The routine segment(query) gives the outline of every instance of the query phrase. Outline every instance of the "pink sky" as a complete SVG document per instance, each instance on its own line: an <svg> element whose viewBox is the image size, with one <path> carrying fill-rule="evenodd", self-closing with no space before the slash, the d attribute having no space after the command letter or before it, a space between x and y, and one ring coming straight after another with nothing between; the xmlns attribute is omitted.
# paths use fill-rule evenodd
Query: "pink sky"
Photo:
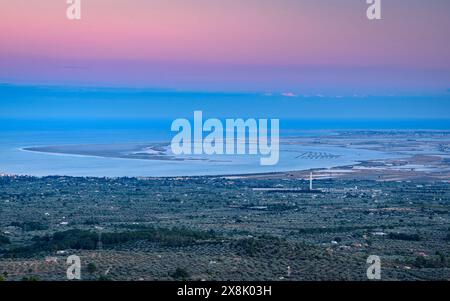
<svg viewBox="0 0 450 301"><path fill-rule="evenodd" d="M450 42L448 38L450 25L450 0L395 0L383 1L383 21L370 22L365 18L366 0L94 0L82 0L82 21L67 21L65 13L67 5L65 0L0 0L0 82L43 82L47 83L136 85L190 89L287 90L295 92L309 91L350 92L400 91L406 93L410 90L416 93L444 91L450 87Z"/></svg>

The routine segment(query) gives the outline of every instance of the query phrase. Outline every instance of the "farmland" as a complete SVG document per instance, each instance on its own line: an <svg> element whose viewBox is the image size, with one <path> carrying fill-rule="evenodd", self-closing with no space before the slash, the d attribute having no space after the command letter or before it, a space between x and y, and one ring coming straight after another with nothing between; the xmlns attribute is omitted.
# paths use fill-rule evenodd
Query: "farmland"
<svg viewBox="0 0 450 301"><path fill-rule="evenodd" d="M66 257L73 254L81 257L83 280L286 280L366 280L367 256L376 255L382 259L382 280L433 280L450 279L450 188L448 183L440 181L415 182L338 179L317 180L314 185L324 193L294 193L295 189L308 187L307 180L292 178L246 178L208 177L186 178L116 178L32 177L0 176L0 250L0 275L7 280L66 280ZM258 188L278 188L289 189L284 193L269 193Z"/></svg>

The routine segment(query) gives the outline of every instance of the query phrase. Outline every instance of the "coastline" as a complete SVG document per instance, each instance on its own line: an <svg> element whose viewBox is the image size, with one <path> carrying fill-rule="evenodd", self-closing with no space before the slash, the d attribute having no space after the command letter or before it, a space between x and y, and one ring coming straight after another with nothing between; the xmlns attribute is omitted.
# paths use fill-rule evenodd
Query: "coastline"
<svg viewBox="0 0 450 301"><path fill-rule="evenodd" d="M362 161L357 164L338 166L330 168L317 168L301 170L297 170L274 172L231 174L201 175L165 176L89 176L51 175L41 176L22 174L15 174L0 172L0 177L17 177L40 178L53 177L76 178L100 178L111 179L130 178L146 180L172 179L173 180L189 180L215 178L221 178L230 180L247 179L262 179L266 180L275 179L289 179L308 180L312 172L314 180L335 179L360 180L368 180L388 182L400 182L404 181L423 182L445 182L450 183L450 172L442 173L410 172L412 171L396 171L388 169L383 169L378 171L368 170L359 170L354 167L372 163L371 161Z"/></svg>
<svg viewBox="0 0 450 301"><path fill-rule="evenodd" d="M100 177L172 178L179 177L185 178L208 177L250 178L308 177L312 170L318 178L355 177L379 180L422 178L441 180L450 177L449 149L446 145L450 144L449 131L420 132L390 131L349 131L334 135L303 137L283 137L281 153L282 159L281 165L271 168L264 168L257 165L257 158L236 156L232 157L214 156L206 158L181 156L177 158L170 153L167 142L132 142L96 144L57 144L56 139L47 145L21 146L17 140L15 148L6 148L4 153L8 161L3 166L4 174L13 175L47 176ZM20 155L19 152L36 155ZM45 154L50 159L40 156Z"/></svg>
<svg viewBox="0 0 450 301"><path fill-rule="evenodd" d="M314 159L306 158L299 159L293 158L289 158L287 162L290 160L300 160L305 162L305 167L289 169L287 164L273 168L279 170L255 172L253 171L238 171L239 168L248 169L259 169L259 166L248 164L245 166L241 166L242 160L239 156L235 156L233 161L221 161L212 159L208 160L204 160L193 158L170 158L166 157L162 159L158 156L150 156L145 159L127 156L122 154L118 155L112 154L93 153L88 155L74 152L70 153L59 151L54 151L55 147L44 147L22 147L19 151L57 156L81 158L95 158L113 160L119 160L123 162L130 161L137 161L146 162L157 161L174 164L183 162L192 166L193 174L189 174L189 165L183 165L188 169L180 169L180 174L168 175L163 175L113 176L114 178L119 177L161 178L182 177L269 177L282 174L306 172L320 170L340 169L357 165L361 163L361 160L353 159L346 158L340 162L336 159L341 155L336 155L329 157L330 154L324 153L315 154ZM210 171L219 165L214 164L219 164L220 167L217 173L211 173ZM202 162L211 166L195 166L196 162ZM229 171L225 171L223 167L228 165ZM324 161L320 158L324 156ZM96 177L104 177L103 176L94 176ZM352 164L348 164L350 160Z"/></svg>

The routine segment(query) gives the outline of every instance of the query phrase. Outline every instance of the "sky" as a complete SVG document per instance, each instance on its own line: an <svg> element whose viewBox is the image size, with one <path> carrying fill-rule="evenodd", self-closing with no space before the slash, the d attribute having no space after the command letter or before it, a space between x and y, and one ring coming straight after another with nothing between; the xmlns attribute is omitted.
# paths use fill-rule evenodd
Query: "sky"
<svg viewBox="0 0 450 301"><path fill-rule="evenodd" d="M287 92L274 94L245 92L205 92L126 88L109 88L46 86L4 85L0 84L0 93L6 101L0 102L0 119L45 119L58 120L63 119L74 120L82 118L90 120L126 119L146 120L186 118L192 119L194 110L202 110L205 118L270 118L312 120L324 121L349 120L369 121L374 120L421 120L426 119L449 120L450 98L445 96L365 96L361 95L348 97L324 96L293 96ZM445 126L450 126L448 121Z"/></svg>
<svg viewBox="0 0 450 301"><path fill-rule="evenodd" d="M0 94L0 116L24 116L25 97L21 97L20 90L27 91L41 87L90 87L95 90L87 97L96 96L98 86L116 89L117 95L129 97L127 88L146 93L149 104L166 99L149 91L178 91L177 97L196 97L187 101L187 107L198 101L199 107L208 106L206 98L221 98L226 93L228 103L238 103L240 98L228 96L245 95L249 103L256 102L278 104L286 108L278 113L283 116L303 116L303 110L325 110L321 116L327 118L347 116L360 117L369 109L379 113L378 118L389 116L397 118L442 118L447 116L450 108L450 0L382 0L382 21L369 21L366 17L366 0L96 0L81 0L81 20L71 21L66 18L66 0L0 0L0 80L1 85ZM81 96L68 89L63 96L65 101L54 103L49 115L74 115L65 113L67 102L75 101L73 112L80 112L79 116L91 116ZM43 99L52 98L52 89L46 89L47 96L35 101L36 106L47 106ZM141 116L142 112L126 109L130 117ZM408 96L415 108L405 108L404 101ZM93 107L105 103L97 98L89 104ZM288 108L292 102L299 109L293 112ZM318 103L317 107L309 107L314 99ZM155 112L148 112L145 116L153 116ZM117 115L121 109L109 115Z"/></svg>

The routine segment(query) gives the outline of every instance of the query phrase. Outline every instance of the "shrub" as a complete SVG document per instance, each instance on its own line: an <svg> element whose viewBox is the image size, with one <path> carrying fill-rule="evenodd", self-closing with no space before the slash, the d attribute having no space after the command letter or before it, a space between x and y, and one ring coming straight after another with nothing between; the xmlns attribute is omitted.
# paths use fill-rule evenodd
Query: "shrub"
<svg viewBox="0 0 450 301"><path fill-rule="evenodd" d="M444 240L446 241L450 241L450 233L448 234L447 235Z"/></svg>
<svg viewBox="0 0 450 301"><path fill-rule="evenodd" d="M48 229L48 225L43 224L39 222L29 221L27 222L21 222L23 223L16 222L12 222L11 225L12 226L21 228L24 231L33 231L46 230Z"/></svg>
<svg viewBox="0 0 450 301"><path fill-rule="evenodd" d="M89 263L87 266L87 272L91 274L96 272L97 270L97 268L95 264L93 263Z"/></svg>
<svg viewBox="0 0 450 301"><path fill-rule="evenodd" d="M188 279L190 276L189 272L186 270L182 268L178 268L170 275L172 278L179 279Z"/></svg>
<svg viewBox="0 0 450 301"><path fill-rule="evenodd" d="M0 247L1 245L10 244L10 242L9 238L5 236L0 234Z"/></svg>
<svg viewBox="0 0 450 301"><path fill-rule="evenodd" d="M399 240L412 241L420 241L420 236L417 234L396 233L395 233L389 233L388 236L389 239Z"/></svg>
<svg viewBox="0 0 450 301"><path fill-rule="evenodd" d="M39 277L35 276L26 276L22 278L22 282L23 281L31 282L40 281Z"/></svg>
<svg viewBox="0 0 450 301"><path fill-rule="evenodd" d="M207 232L191 230L184 228L176 228L169 229L149 227L141 230L133 231L102 233L102 242L105 247L113 247L124 243L140 241L148 241L171 247L178 247L192 245L198 241L211 239L215 237L215 233L210 231ZM9 254L31 255L40 252L45 252L68 249L83 250L93 250L97 248L98 238L98 233L91 231L74 229L61 232L54 233L52 238L48 236L38 237L33 238L34 244L9 251Z"/></svg>

